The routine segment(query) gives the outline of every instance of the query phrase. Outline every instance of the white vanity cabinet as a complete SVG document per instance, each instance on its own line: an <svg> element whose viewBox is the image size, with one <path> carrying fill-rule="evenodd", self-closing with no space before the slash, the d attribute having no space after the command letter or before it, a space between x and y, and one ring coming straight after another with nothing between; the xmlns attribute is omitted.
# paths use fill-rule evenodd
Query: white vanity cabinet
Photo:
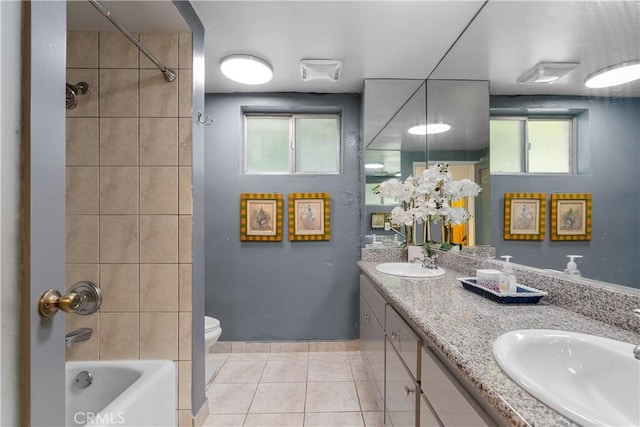
<svg viewBox="0 0 640 427"><path fill-rule="evenodd" d="M385 360L385 333L384 329L386 301L384 299L367 279L361 276L360 291L360 345L362 355L368 366L369 373L374 381L381 401L383 400L384 392Z"/></svg>
<svg viewBox="0 0 640 427"><path fill-rule="evenodd" d="M389 426L400 427L412 427L417 426L420 390L418 383L406 367L400 355L387 336L386 355L386 379L385 383L386 387L385 398L385 424Z"/></svg>

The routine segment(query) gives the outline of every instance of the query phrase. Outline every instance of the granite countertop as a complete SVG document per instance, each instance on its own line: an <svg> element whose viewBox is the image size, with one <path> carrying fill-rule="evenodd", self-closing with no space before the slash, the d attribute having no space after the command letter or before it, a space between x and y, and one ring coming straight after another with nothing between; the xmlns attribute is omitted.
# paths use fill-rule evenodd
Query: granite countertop
<svg viewBox="0 0 640 427"><path fill-rule="evenodd" d="M637 334L544 302L544 297L539 304L503 305L464 289L456 278L467 276L447 268L445 275L435 279L411 279L386 275L378 272L374 267L379 263L359 261L358 265L399 313L415 327L422 338L431 341L468 382L506 419L514 426L575 426L576 424L540 402L509 378L502 370L493 357L492 344L497 337L506 332L522 329L555 329L595 335L636 344Z"/></svg>

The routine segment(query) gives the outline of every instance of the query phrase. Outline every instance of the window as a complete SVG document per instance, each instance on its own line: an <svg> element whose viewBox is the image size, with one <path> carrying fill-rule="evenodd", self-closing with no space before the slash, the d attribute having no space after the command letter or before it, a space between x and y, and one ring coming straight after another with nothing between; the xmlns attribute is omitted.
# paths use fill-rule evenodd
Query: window
<svg viewBox="0 0 640 427"><path fill-rule="evenodd" d="M324 115L299 114L301 115L245 115L245 171L249 174L335 174L340 172L340 116L335 114Z"/></svg>
<svg viewBox="0 0 640 427"><path fill-rule="evenodd" d="M492 118L490 122L490 167L491 173L500 173L509 174L521 173L534 174L538 173L569 174L573 173L574 143L574 119L568 118L508 117L510 118Z"/></svg>

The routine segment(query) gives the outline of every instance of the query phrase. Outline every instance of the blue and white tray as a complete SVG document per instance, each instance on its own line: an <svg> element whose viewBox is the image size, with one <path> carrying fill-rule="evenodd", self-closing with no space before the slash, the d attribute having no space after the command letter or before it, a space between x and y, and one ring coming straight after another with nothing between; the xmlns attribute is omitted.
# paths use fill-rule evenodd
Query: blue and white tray
<svg viewBox="0 0 640 427"><path fill-rule="evenodd" d="M517 283L517 291L508 293L500 293L484 287L477 285L475 277L467 277L463 278L458 278L464 288L494 301L505 304L533 304L538 303L541 298L547 295L547 292L523 285Z"/></svg>

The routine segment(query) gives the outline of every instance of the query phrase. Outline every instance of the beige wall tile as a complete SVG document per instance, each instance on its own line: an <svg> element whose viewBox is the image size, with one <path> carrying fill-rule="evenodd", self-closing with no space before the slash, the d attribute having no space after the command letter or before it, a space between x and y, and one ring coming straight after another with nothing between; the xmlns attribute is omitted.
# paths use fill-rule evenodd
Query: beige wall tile
<svg viewBox="0 0 640 427"><path fill-rule="evenodd" d="M150 312L152 313L140 312L140 359L161 359L178 360L178 313L160 313Z"/></svg>
<svg viewBox="0 0 640 427"><path fill-rule="evenodd" d="M179 167L179 208L178 213L182 215L191 215L193 211L192 206L193 201L192 196L192 171L191 167Z"/></svg>
<svg viewBox="0 0 640 427"><path fill-rule="evenodd" d="M178 310L178 264L140 264L140 311L147 311L163 312L170 311L174 312Z"/></svg>
<svg viewBox="0 0 640 427"><path fill-rule="evenodd" d="M88 85L88 91L84 94L78 95L78 103L76 108L68 110L66 112L67 117L98 117L98 70L94 69L67 69L67 82L74 85L80 82L86 82Z"/></svg>
<svg viewBox="0 0 640 427"><path fill-rule="evenodd" d="M100 214L138 214L138 198L139 194L138 175L138 168L131 166L125 166L121 167L100 167Z"/></svg>
<svg viewBox="0 0 640 427"><path fill-rule="evenodd" d="M192 427L192 418L191 411L189 410L179 410L177 411L178 417L178 427Z"/></svg>
<svg viewBox="0 0 640 427"><path fill-rule="evenodd" d="M345 341L318 341L314 342L309 342L309 352L319 352L340 351L347 351L347 345Z"/></svg>
<svg viewBox="0 0 640 427"><path fill-rule="evenodd" d="M192 117L192 71L184 69L179 71L179 111L178 113L180 117Z"/></svg>
<svg viewBox="0 0 640 427"><path fill-rule="evenodd" d="M232 342L232 353L266 353L270 352L270 343L266 342Z"/></svg>
<svg viewBox="0 0 640 427"><path fill-rule="evenodd" d="M100 233L101 237L100 246L100 263L138 263L138 217L131 215L118 215L114 216L106 215L101 215L100 220Z"/></svg>
<svg viewBox="0 0 640 427"><path fill-rule="evenodd" d="M65 209L67 214L98 214L98 167L94 166L86 167L72 166L66 168L66 204Z"/></svg>
<svg viewBox="0 0 640 427"><path fill-rule="evenodd" d="M100 165L138 165L138 118L100 118Z"/></svg>
<svg viewBox="0 0 640 427"><path fill-rule="evenodd" d="M192 33L179 33L179 69L191 69L193 60L192 59Z"/></svg>
<svg viewBox="0 0 640 427"><path fill-rule="evenodd" d="M67 43L66 68L98 68L98 32L73 31L67 31Z"/></svg>
<svg viewBox="0 0 640 427"><path fill-rule="evenodd" d="M178 409L186 409L191 408L191 361L178 361Z"/></svg>
<svg viewBox="0 0 640 427"><path fill-rule="evenodd" d="M271 342L270 345L270 352L274 353L285 352L307 352L309 347L308 342Z"/></svg>
<svg viewBox="0 0 640 427"><path fill-rule="evenodd" d="M179 311L192 312L192 264L179 264Z"/></svg>
<svg viewBox="0 0 640 427"><path fill-rule="evenodd" d="M138 49L128 38L118 31L99 32L100 50L100 68L138 68Z"/></svg>
<svg viewBox="0 0 640 427"><path fill-rule="evenodd" d="M67 290L75 284L81 281L88 281L93 283L98 286L100 285L99 272L99 264L66 264L66 275L65 282Z"/></svg>
<svg viewBox="0 0 640 427"><path fill-rule="evenodd" d="M118 69L100 69L100 113L101 117L134 117L138 115L138 70Z"/></svg>
<svg viewBox="0 0 640 427"><path fill-rule="evenodd" d="M169 166L178 164L178 120L174 118L140 118L140 165L158 165Z"/></svg>
<svg viewBox="0 0 640 427"><path fill-rule="evenodd" d="M181 215L179 218L179 263L192 263L192 215Z"/></svg>
<svg viewBox="0 0 640 427"><path fill-rule="evenodd" d="M193 126L191 118L179 118L178 139L179 142L178 147L178 159L179 165L183 165L183 166L192 164L192 126Z"/></svg>
<svg viewBox="0 0 640 427"><path fill-rule="evenodd" d="M348 351L356 351L360 350L360 343L359 339L354 339L356 340L350 340L346 342L347 350Z"/></svg>
<svg viewBox="0 0 640 427"><path fill-rule="evenodd" d="M100 264L101 285L101 289L103 293L103 299L101 307L102 312L139 312L139 268L138 264Z"/></svg>
<svg viewBox="0 0 640 427"><path fill-rule="evenodd" d="M139 349L139 340L140 336L139 317L139 313L100 313L100 359L105 360L128 359L138 359L140 354Z"/></svg>
<svg viewBox="0 0 640 427"><path fill-rule="evenodd" d="M68 315L65 317L66 327L66 333L71 332L79 328L91 328L93 332L89 340L76 343L70 348L66 348L66 360L98 360L100 347L99 332L100 323L99 314L95 312L95 314L84 316L72 315Z"/></svg>
<svg viewBox="0 0 640 427"><path fill-rule="evenodd" d="M140 168L140 210L141 214L178 214L178 169L175 167L150 167L145 166Z"/></svg>
<svg viewBox="0 0 640 427"><path fill-rule="evenodd" d="M191 352L192 342L192 312L179 312L179 360L191 360L192 356L192 350Z"/></svg>
<svg viewBox="0 0 640 427"><path fill-rule="evenodd" d="M174 69L178 67L178 33L161 33L156 34L152 33L140 33L140 41L146 46L149 51L153 53L156 57L165 67ZM156 65L151 62L142 52L140 55L140 68L144 68L157 70Z"/></svg>
<svg viewBox="0 0 640 427"><path fill-rule="evenodd" d="M66 259L67 263L78 263L82 264L93 263L97 263L98 259L99 237L98 216L94 215L66 215L66 241L65 245L66 251Z"/></svg>
<svg viewBox="0 0 640 427"><path fill-rule="evenodd" d="M165 81L161 73L156 70L140 70L140 117L177 117L178 109L178 81L169 82Z"/></svg>
<svg viewBox="0 0 640 427"><path fill-rule="evenodd" d="M178 217L175 215L140 215L140 262L145 263L177 263L178 259Z"/></svg>
<svg viewBox="0 0 640 427"><path fill-rule="evenodd" d="M66 118L66 162L67 166L83 166L98 165L98 118L70 118Z"/></svg>

